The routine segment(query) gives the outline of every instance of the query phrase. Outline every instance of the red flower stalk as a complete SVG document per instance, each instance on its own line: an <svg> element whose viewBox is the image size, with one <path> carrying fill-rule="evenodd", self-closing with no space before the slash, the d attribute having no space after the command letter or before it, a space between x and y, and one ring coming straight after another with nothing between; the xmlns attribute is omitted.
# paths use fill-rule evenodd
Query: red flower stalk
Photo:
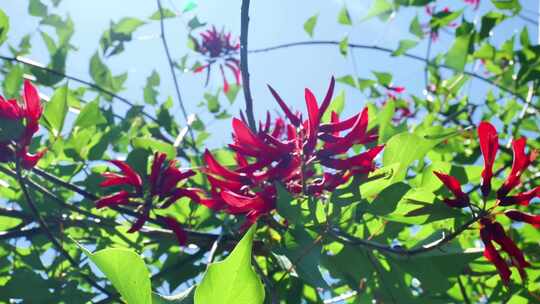
<svg viewBox="0 0 540 304"><path fill-rule="evenodd" d="M246 227L253 223L262 215L270 212L275 208L276 192L275 183L278 182L284 185L288 191L295 195L312 195L319 196L328 191L332 191L345 182L354 174L365 174L375 169L374 159L384 146L377 146L357 155L347 156L348 152L353 145L369 143L377 139L375 133L368 130L368 114L367 109L348 119L340 121L336 113L332 113L330 122L322 124L321 120L331 101L335 82L333 77L323 101L319 104L310 89L305 89L305 98L307 110L307 119L303 119L300 113L292 111L273 88L269 87L271 93L284 113L286 120L279 118L273 120L268 112L266 121L259 123L259 129L253 132L242 119L233 119L233 143L228 146L236 153L237 164L234 169L222 166L209 151L205 151L204 160L206 164L205 172L212 187L210 193L201 198L200 203L216 210L221 210L233 214L243 214L247 215ZM314 169L316 164L321 165L322 171ZM344 136L339 136L343 131L348 131Z"/></svg>
<svg viewBox="0 0 540 304"><path fill-rule="evenodd" d="M150 174L147 178L148 184L146 191L140 174L123 161L113 160L110 162L120 169L121 173L106 172L101 175L105 178L99 185L102 187L122 186L122 189L110 195L103 197L96 201L96 207L99 208L136 204L138 205L139 216L128 232L131 233L140 230L144 224L150 217L150 213L153 208L155 203L162 203L155 208L161 209L165 209L182 197L187 197L195 201L199 201L196 189L182 187L177 184L184 181L195 174L191 169L183 172L177 167L175 159L165 163L166 157L164 153L156 152L154 155ZM172 217L165 218L159 217L175 234L180 244L185 245L185 234L179 224Z"/></svg>
<svg viewBox="0 0 540 304"><path fill-rule="evenodd" d="M0 95L0 162L20 161L23 168L28 169L33 168L45 153L47 149L44 149L35 154L30 154L28 150L33 136L39 129L39 120L43 111L38 93L35 87L27 80L25 80L22 100L22 104L15 99L6 100Z"/></svg>
<svg viewBox="0 0 540 304"><path fill-rule="evenodd" d="M528 206L531 200L536 197L540 197L540 186L533 189L512 195L507 195L521 184L520 178L523 173L536 157L537 152L525 153L526 138L520 138L512 142L514 157L511 172L503 184L496 192L496 204L486 211L484 207L480 212L480 235L485 247L484 256L495 265L504 283L508 284L511 274L508 264L500 255L493 243L499 244L501 250L507 253L512 263L519 271L521 278L525 278L525 268L529 266L522 252L506 234L502 225L495 220L496 216L502 213L494 210L500 206L519 205ZM480 122L478 129L480 147L484 161L481 189L483 199L487 200L492 191L491 182L493 175L493 168L499 144L497 132L493 125L487 122ZM444 200L447 205L457 208L472 207L468 197L461 189L459 181L454 177L438 172L434 172L447 188L454 194L455 198ZM537 228L540 228L540 216L527 213L516 210L506 210L504 213L510 220L528 223Z"/></svg>
<svg viewBox="0 0 540 304"><path fill-rule="evenodd" d="M225 33L222 29L219 33L214 26L211 28L200 34L201 40L199 41L191 36L191 38L194 44L194 50L205 57L206 64L199 66L194 69L195 74L207 70L206 84L208 84L211 68L214 63L218 62L219 67L223 80L223 86L225 94L229 91L230 87L225 74L224 67L230 70L234 76L237 85L240 85L241 74L240 65L238 58L238 53L240 46L239 42L233 42L231 35L231 33Z"/></svg>

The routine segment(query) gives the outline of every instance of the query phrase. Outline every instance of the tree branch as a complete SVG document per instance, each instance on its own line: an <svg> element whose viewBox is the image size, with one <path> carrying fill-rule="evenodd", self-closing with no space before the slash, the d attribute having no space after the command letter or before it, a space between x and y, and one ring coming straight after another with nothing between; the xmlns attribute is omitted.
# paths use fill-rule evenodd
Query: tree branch
<svg viewBox="0 0 540 304"><path fill-rule="evenodd" d="M189 125L189 120L188 116L181 94L179 83L176 74L173 60L171 55L166 37L164 22L164 15L161 0L157 0L157 3L160 15L160 36L167 59L168 64L170 69L171 76L172 76L176 94L181 111L187 126ZM195 138L192 128L187 128L191 138L191 145L194 151L199 154L198 149L195 144Z"/></svg>
<svg viewBox="0 0 540 304"><path fill-rule="evenodd" d="M473 224L477 222L482 215L478 217L474 217L458 228L453 232L447 235L444 235L441 239L426 245L412 249L407 249L399 247L393 247L368 240L361 239L350 235L336 229L330 229L329 234L336 239L346 244L365 247L378 250L382 252L404 256L411 256L423 253L437 249L450 242Z"/></svg>
<svg viewBox="0 0 540 304"><path fill-rule="evenodd" d="M248 43L249 21L249 12L250 0L243 0L241 7L241 26L240 43L241 45L240 50L240 54L242 82L243 91L245 99L246 110L246 114L249 126L252 130L256 130L256 125L254 117L253 103L253 99L251 94L250 85L250 78L248 64Z"/></svg>
<svg viewBox="0 0 540 304"><path fill-rule="evenodd" d="M315 40L311 41L304 41L281 44L269 47L257 49L249 50L249 53L261 53L280 49L299 46L320 45L339 45L340 41L326 40ZM462 73L466 75L482 81L498 88L501 90L514 96L525 102L525 98L516 92L499 84L492 80L481 75L466 71L460 73ZM392 54L394 50L374 45L370 45L353 43L347 44L351 48L366 49L379 51ZM431 66L453 70L453 69L446 65L427 61L426 58L416 55L408 53L401 54L401 56L423 62ZM540 106L530 104L538 112L540 112Z"/></svg>
<svg viewBox="0 0 540 304"><path fill-rule="evenodd" d="M131 107L136 105L124 97L120 96L115 93L92 82L78 78L50 68L20 56L15 57L11 57L0 55L0 59L6 61L15 62L19 63L42 70L51 74L59 76L88 86L100 92L110 96L118 100ZM158 123L157 119L149 114L142 112L142 115L153 121L153 122Z"/></svg>

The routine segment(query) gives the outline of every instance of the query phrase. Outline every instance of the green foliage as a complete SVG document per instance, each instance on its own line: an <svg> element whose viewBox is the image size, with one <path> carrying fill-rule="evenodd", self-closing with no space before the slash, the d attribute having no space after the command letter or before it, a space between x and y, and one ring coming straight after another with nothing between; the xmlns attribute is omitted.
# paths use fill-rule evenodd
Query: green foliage
<svg viewBox="0 0 540 304"><path fill-rule="evenodd" d="M93 253L80 246L84 253L103 273L111 282L121 295L124 300L130 304L152 304L151 293L150 275L144 262L140 256L132 250L119 248L106 249Z"/></svg>
<svg viewBox="0 0 540 304"><path fill-rule="evenodd" d="M196 288L194 296L196 304L208 303L209 304L220 303L227 304L231 303L246 304L260 304L264 303L265 293L262 283L253 269L251 265L251 257L253 238L256 227L255 225L249 229L241 240L227 258L222 261L210 264L201 282Z"/></svg>
<svg viewBox="0 0 540 304"><path fill-rule="evenodd" d="M4 11L0 10L0 46L2 45L7 38L7 37L9 30L9 18L5 13Z"/></svg>

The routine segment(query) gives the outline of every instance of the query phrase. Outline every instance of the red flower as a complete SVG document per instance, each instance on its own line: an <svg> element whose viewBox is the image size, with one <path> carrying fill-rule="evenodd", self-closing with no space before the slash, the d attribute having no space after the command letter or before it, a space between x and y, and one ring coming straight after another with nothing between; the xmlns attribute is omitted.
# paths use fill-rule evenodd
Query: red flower
<svg viewBox="0 0 540 304"><path fill-rule="evenodd" d="M10 162L19 159L23 168L30 169L34 167L46 151L46 148L35 154L30 154L28 148L32 140L33 135L39 130L39 120L42 114L43 110L37 90L29 81L24 80L23 104L18 103L16 99L6 100L0 95L0 162Z"/></svg>
<svg viewBox="0 0 540 304"><path fill-rule="evenodd" d="M485 246L484 256L495 265L504 283L508 284L511 274L508 264L500 255L493 243L499 244L501 250L507 253L513 265L518 269L523 280L525 277L525 268L529 266L522 252L506 234L501 224L495 221L496 216L502 213L494 210L500 206L519 205L527 206L532 199L540 196L540 186L528 191L508 196L509 193L521 184L520 179L523 173L536 157L536 150L526 155L525 151L526 139L520 138L512 142L514 154L514 159L511 172L504 183L497 191L497 200L494 206L486 210L484 206L480 212L480 236ZM478 129L479 142L484 161L484 167L482 173L481 191L485 201L491 193L491 181L493 177L493 168L499 144L497 132L493 125L487 122L481 122ZM479 209L476 205L471 206L468 195L462 191L459 181L454 177L438 172L434 172L437 176L454 195L454 199L444 199L445 203L451 207L462 208L470 206ZM540 228L540 216L526 213L516 210L506 210L504 214L512 220L529 223L536 228Z"/></svg>
<svg viewBox="0 0 540 304"><path fill-rule="evenodd" d="M368 130L368 114L367 109L348 119L340 121L336 113L332 113L330 122L321 124L321 120L331 101L335 82L333 77L323 101L319 104L314 95L309 89L304 90L307 112L307 120L303 119L301 114L292 111L273 88L269 87L271 93L284 113L286 120L279 118L273 120L268 113L265 121L259 123L259 130L251 130L243 119L233 119L233 143L228 146L236 153L236 165L233 169L220 165L209 151L205 151L204 160L206 167L204 171L207 175L212 188L209 194L202 195L200 203L216 210L221 210L233 214L244 214L247 218L244 228L255 222L257 218L272 211L275 207L276 193L275 183L279 182L295 195L321 195L327 191L333 191L340 185L348 181L353 174L366 174L375 168L373 161L384 146L377 146L357 155L346 155L354 144L365 144L376 140L375 132ZM315 168L316 164L322 165L322 171ZM342 131L348 131L344 136L339 136Z"/></svg>
<svg viewBox="0 0 540 304"><path fill-rule="evenodd" d="M238 59L238 52L241 45L237 42L233 42L230 33L218 32L214 26L211 28L200 34L202 39L199 41L192 37L191 39L194 44L194 50L200 54L206 57L206 64L201 66L197 66L194 70L195 73L199 73L207 69L206 84L208 84L211 68L214 63L219 61L218 65L223 79L223 84L224 92L228 93L230 87L225 74L224 67L228 68L234 76L237 85L240 85L241 72L240 67L240 63Z"/></svg>
<svg viewBox="0 0 540 304"><path fill-rule="evenodd" d="M432 171L454 195L456 198L452 199L445 198L444 201L448 206L453 207L461 208L468 207L470 203L468 195L462 191L460 182L454 177L437 171Z"/></svg>
<svg viewBox="0 0 540 304"><path fill-rule="evenodd" d="M491 181L493 174L493 166L498 149L498 137L496 129L488 122L481 122L478 127L478 134L480 145L481 151L483 155L484 161L484 168L482 172L482 183L481 188L483 196L487 196L491 190Z"/></svg>
<svg viewBox="0 0 540 304"><path fill-rule="evenodd" d="M105 178L100 184L101 187L122 186L124 187L117 192L102 198L96 201L96 208L110 207L120 205L125 205L138 204L139 216L128 232L132 233L141 229L146 221L150 218L150 212L154 206L155 200L162 203L155 208L165 209L182 197L187 197L195 201L199 201L197 190L189 188L179 187L178 183L187 179L195 174L191 169L184 172L177 168L175 160L171 160L165 165L166 154L158 152L154 154L150 175L147 178L149 186L145 194L142 178L140 174L123 161L115 160L110 162L120 169L121 173L106 172L101 175ZM181 235L181 228L179 228L178 223L173 224L174 219L170 218L161 218L165 224L175 232L180 244L185 245L185 238Z"/></svg>

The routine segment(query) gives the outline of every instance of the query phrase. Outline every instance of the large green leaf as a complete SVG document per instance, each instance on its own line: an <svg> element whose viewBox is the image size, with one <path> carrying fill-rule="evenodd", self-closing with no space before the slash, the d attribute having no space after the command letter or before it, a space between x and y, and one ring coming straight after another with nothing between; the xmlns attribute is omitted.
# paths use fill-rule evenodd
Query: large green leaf
<svg viewBox="0 0 540 304"><path fill-rule="evenodd" d="M386 166L393 164L400 163L393 177L393 181L403 180L406 176L408 167L414 161L424 157L427 152L440 142L440 140L427 139L415 134L405 132L398 134L389 139L385 147L383 157L383 165Z"/></svg>
<svg viewBox="0 0 540 304"><path fill-rule="evenodd" d="M264 286L253 269L251 263L251 256L253 237L256 229L256 225L253 225L227 258L222 261L210 264L201 282L197 287L195 291L195 304L263 304L265 296Z"/></svg>
<svg viewBox="0 0 540 304"><path fill-rule="evenodd" d="M348 10L346 6L344 5L340 11L338 17L338 21L340 24L347 25L352 25L352 23L350 15Z"/></svg>
<svg viewBox="0 0 540 304"><path fill-rule="evenodd" d="M45 121L45 125L53 135L53 136L57 137L60 135L64 125L65 120L68 110L69 99L76 98L70 93L67 82L65 85L59 88L55 91L53 96L49 102L45 106L43 117Z"/></svg>
<svg viewBox="0 0 540 304"><path fill-rule="evenodd" d="M149 272L142 258L132 250L120 248L105 249L92 253L80 245L84 252L90 259L103 273L111 282L121 295L124 300L129 304L152 304L150 276Z"/></svg>

